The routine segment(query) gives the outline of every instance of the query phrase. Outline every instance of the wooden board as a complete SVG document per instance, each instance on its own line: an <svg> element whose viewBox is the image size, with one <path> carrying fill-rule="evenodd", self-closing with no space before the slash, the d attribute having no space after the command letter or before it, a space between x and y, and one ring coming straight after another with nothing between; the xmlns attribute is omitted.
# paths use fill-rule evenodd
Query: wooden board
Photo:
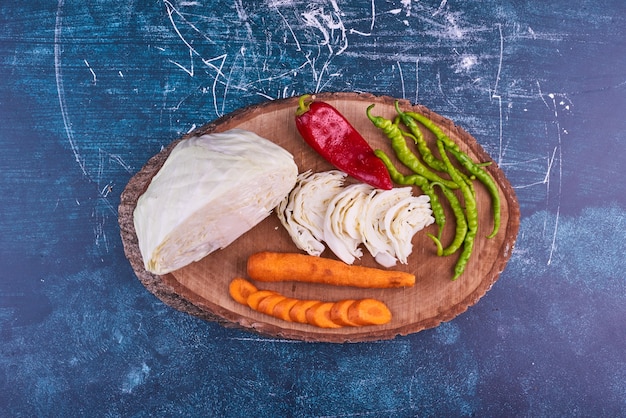
<svg viewBox="0 0 626 418"><path fill-rule="evenodd" d="M411 288L377 290L296 283L257 283L258 287L276 290L290 297L335 300L346 298L374 297L383 300L391 309L394 319L385 326L349 327L327 330L308 325L290 323L258 313L233 301L228 294L228 284L236 276L246 277L246 259L256 251L294 252L298 250L274 214L227 247L175 272L161 276L154 275L144 270L133 224L133 213L137 200L162 165L176 143L191 136L237 128L248 129L280 145L293 154L300 172L307 170L324 171L334 168L306 145L297 132L294 120L297 97L268 102L242 109L206 125L177 140L149 161L129 182L121 197L119 219L125 252L136 274L145 287L170 306L208 320L218 321L226 325L248 329L264 335L309 341L352 342L388 339L434 327L444 321L449 321L477 302L492 286L504 268L511 254L519 227L519 206L513 189L494 161L487 169L500 187L502 224L497 237L486 239L493 226L489 195L483 186L476 182L480 225L472 257L464 274L456 281L450 280L457 255L438 258L433 242L426 236L426 232L436 232L435 224L417 234L413 240L414 248L407 265L397 265L397 269L413 272L416 276L416 285ZM363 135L374 148L380 148L393 155L386 137L367 119L365 109L374 102L373 114L391 118L395 115L394 98L352 93L322 93L316 97L336 107ZM401 101L401 108L423 113L434 121L474 159L483 162L492 160L471 135L450 121L424 107ZM454 235L454 224L450 220L443 239L444 246ZM366 251L359 264L380 268ZM434 145L434 137L425 130L426 139ZM329 250L321 256L335 258ZM454 217L448 209L448 220Z"/></svg>

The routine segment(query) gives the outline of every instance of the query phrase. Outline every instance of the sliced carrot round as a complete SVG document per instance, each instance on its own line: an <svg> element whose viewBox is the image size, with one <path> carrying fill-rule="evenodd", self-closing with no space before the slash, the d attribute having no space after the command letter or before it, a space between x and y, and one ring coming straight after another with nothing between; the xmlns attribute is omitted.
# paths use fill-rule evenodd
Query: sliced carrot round
<svg viewBox="0 0 626 418"><path fill-rule="evenodd" d="M382 301L367 298L365 299L358 300L349 307L348 312L348 316L351 321L360 325L381 325L390 322L392 318L392 314L386 305Z"/></svg>
<svg viewBox="0 0 626 418"><path fill-rule="evenodd" d="M307 323L306 315L309 308L323 302L316 300L298 300L298 302L291 308L290 313L290 317L293 322L303 323Z"/></svg>
<svg viewBox="0 0 626 418"><path fill-rule="evenodd" d="M229 286L229 292L232 298L237 302L245 305L247 304L247 300L250 295L258 290L251 282L239 277L232 280Z"/></svg>
<svg viewBox="0 0 626 418"><path fill-rule="evenodd" d="M335 302L324 302L317 305L315 305L307 309L306 316L307 322L312 325L322 328L339 328L342 326L331 320L330 315L330 311Z"/></svg>
<svg viewBox="0 0 626 418"><path fill-rule="evenodd" d="M275 293L277 294L270 295L266 297L259 301L257 308L258 311L269 315L273 315L274 307L280 302L287 298L281 294Z"/></svg>
<svg viewBox="0 0 626 418"><path fill-rule="evenodd" d="M247 301L247 305L251 308L255 310L258 310L258 306L261 301L264 298L273 295L274 295L278 294L274 291L268 290L259 290L255 292L248 296Z"/></svg>
<svg viewBox="0 0 626 418"><path fill-rule="evenodd" d="M330 319L334 322L340 325L345 326L358 326L358 324L350 320L348 313L349 307L357 301L353 299L347 299L345 300L341 300L334 303L330 311Z"/></svg>
<svg viewBox="0 0 626 418"><path fill-rule="evenodd" d="M279 302L274 306L273 315L278 318L287 321L293 321L290 316L290 312L292 308L298 301L298 299L286 297L285 299Z"/></svg>

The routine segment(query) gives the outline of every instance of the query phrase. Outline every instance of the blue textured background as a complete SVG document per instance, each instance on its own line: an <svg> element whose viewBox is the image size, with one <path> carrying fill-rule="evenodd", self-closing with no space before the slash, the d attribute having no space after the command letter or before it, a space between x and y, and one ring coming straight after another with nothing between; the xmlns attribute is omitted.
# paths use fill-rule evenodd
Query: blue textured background
<svg viewBox="0 0 626 418"><path fill-rule="evenodd" d="M626 417L626 185L623 174L626 128L626 7L624 1L540 1L354 0L194 1L34 1L2 0L0 16L0 417L54 416L327 416L443 416ZM461 316L434 329L384 342L340 345L304 343L265 338L201 321L163 305L139 283L123 254L117 223L118 197L128 180L153 154L185 132L240 107L262 101L322 90L371 92L405 98L425 105L461 124L498 161L517 191L523 217L518 242L507 268L487 295Z"/></svg>

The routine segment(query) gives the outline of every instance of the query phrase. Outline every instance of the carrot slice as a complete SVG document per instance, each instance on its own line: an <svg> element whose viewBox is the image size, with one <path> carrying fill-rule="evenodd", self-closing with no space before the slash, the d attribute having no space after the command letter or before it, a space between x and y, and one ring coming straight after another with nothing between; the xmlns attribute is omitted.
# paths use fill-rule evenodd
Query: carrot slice
<svg viewBox="0 0 626 418"><path fill-rule="evenodd" d="M381 325L390 322L392 318L392 314L386 305L381 301L374 299L367 298L365 299L358 300L348 308L348 318L353 322L359 325Z"/></svg>
<svg viewBox="0 0 626 418"><path fill-rule="evenodd" d="M358 326L358 324L350 320L348 313L349 307L357 301L353 299L347 299L345 300L341 300L334 303L330 311L330 319L334 322L340 325L345 326Z"/></svg>
<svg viewBox="0 0 626 418"><path fill-rule="evenodd" d="M323 328L337 328L345 326L381 325L391 321L392 315L387 306L381 301L372 298L358 300L350 299L341 300L336 302L326 302L318 300L302 300L288 297L271 290L260 290L251 282L238 276L229 283L229 292L232 298L239 303L246 305L257 311L283 320L307 324Z"/></svg>
<svg viewBox="0 0 626 418"><path fill-rule="evenodd" d="M269 315L273 315L274 308L278 303L287 298L281 294L275 293L277 294L270 295L260 300L257 309L259 312L264 313Z"/></svg>
<svg viewBox="0 0 626 418"><path fill-rule="evenodd" d="M247 300L247 305L251 308L255 310L258 310L258 306L261 301L264 298L276 294L276 292L269 290L259 290L249 295L249 296Z"/></svg>
<svg viewBox="0 0 626 418"><path fill-rule="evenodd" d="M293 321L290 316L290 312L292 308L298 301L298 299L286 297L286 298L275 305L272 315L276 317L290 322Z"/></svg>
<svg viewBox="0 0 626 418"><path fill-rule="evenodd" d="M252 283L247 280L238 277L232 280L229 286L229 292L232 298L237 302L241 304L247 304L247 300L250 295L258 290Z"/></svg>
<svg viewBox="0 0 626 418"><path fill-rule="evenodd" d="M330 312L335 302L324 302L313 306L307 309L306 314L306 318L308 323L315 326L323 328L340 328L340 325L331 320L330 316Z"/></svg>
<svg viewBox="0 0 626 418"><path fill-rule="evenodd" d="M308 309L323 302L316 300L300 300L290 309L290 317L293 322L303 323L307 323L307 317L306 317Z"/></svg>

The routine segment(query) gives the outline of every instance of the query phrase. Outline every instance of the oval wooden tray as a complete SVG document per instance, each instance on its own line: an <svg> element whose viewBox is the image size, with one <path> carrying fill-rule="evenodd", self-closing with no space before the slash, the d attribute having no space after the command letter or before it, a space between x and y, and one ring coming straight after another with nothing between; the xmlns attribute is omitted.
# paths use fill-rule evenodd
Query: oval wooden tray
<svg viewBox="0 0 626 418"><path fill-rule="evenodd" d="M422 230L413 239L414 249L407 265L397 265L398 269L414 272L417 284L412 288L377 290L295 283L257 283L258 287L277 290L290 297L330 300L349 298L374 297L388 303L394 319L386 326L348 327L329 330L307 325L290 323L261 314L235 302L228 296L228 284L236 276L246 277L246 260L250 254L260 251L294 252L298 251L274 214L227 247L175 272L160 276L151 274L144 269L133 224L133 213L137 200L164 162L175 144L191 136L237 128L248 129L280 145L292 153L301 173L306 170L323 171L333 168L303 141L295 129L294 115L298 97L267 102L239 110L201 127L179 139L151 159L129 182L122 194L119 209L119 220L125 253L139 279L150 292L172 307L207 320L217 321L227 326L243 328L268 336L308 341L353 342L389 339L427 329L454 318L476 302L489 290L503 270L511 254L519 227L519 206L513 189L495 162L487 168L500 187L502 222L499 234L490 240L486 238L492 227L489 195L482 185L475 183L480 217L480 226L473 254L465 272L457 281L451 281L452 270L458 256L437 257L435 246ZM386 138L367 118L365 111L369 104L375 103L373 114L391 118L395 115L394 98L360 93L321 93L316 97L333 105L357 128L374 148L381 148L393 155ZM401 100L401 108L423 113L439 124L470 156L479 161L493 161L472 136L449 120L421 106ZM453 238L454 224L450 221L444 233L444 244ZM379 267L366 251L360 264ZM425 130L426 139L433 144L435 138ZM437 231L434 225L426 229L431 232ZM334 258L327 250L322 256ZM448 220L454 216L448 211Z"/></svg>

